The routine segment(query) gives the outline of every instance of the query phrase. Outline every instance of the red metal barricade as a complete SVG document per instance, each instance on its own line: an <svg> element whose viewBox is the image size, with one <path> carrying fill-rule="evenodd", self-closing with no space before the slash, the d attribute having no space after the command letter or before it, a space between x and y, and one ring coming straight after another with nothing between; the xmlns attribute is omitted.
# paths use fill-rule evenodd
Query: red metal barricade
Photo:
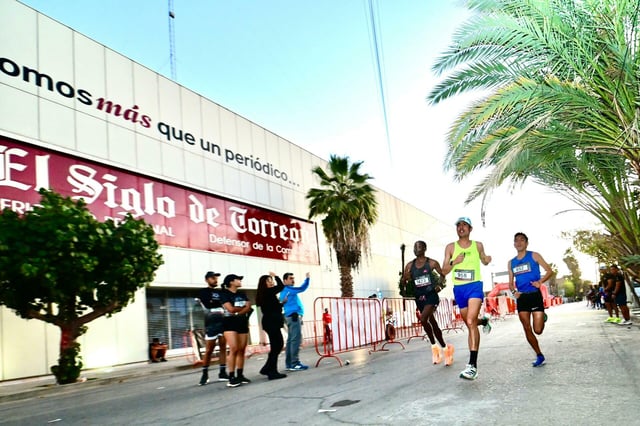
<svg viewBox="0 0 640 426"><path fill-rule="evenodd" d="M314 302L314 319L322 318L325 310L331 315L331 322L327 324L320 323L320 327L314 327L315 333L315 345L316 351L320 357L316 363L316 368L323 358L335 358L342 367L342 361L337 354L339 354L374 345L384 340L384 331L382 319L382 304L380 300L372 298L341 298L319 297ZM330 331L331 335L326 335L324 331Z"/></svg>

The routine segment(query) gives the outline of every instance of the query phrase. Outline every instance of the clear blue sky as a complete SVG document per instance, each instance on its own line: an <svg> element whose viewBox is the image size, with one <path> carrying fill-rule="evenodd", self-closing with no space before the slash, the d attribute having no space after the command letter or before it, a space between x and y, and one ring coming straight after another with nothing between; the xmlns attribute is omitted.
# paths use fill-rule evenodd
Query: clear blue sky
<svg viewBox="0 0 640 426"><path fill-rule="evenodd" d="M365 162L364 169L376 178L373 183L445 221L452 222L460 215L470 216L479 226L480 212L479 202L465 207L464 201L474 182L455 183L442 170L445 148L444 135L465 103L464 97L432 108L424 100L438 78L431 73L432 62L449 45L453 32L469 15L457 0L374 0L390 134L390 146L386 139L373 50L372 33L367 0L325 0L321 1L287 0L174 0L177 82L325 159L331 154L349 155L352 160ZM22 2L155 71L170 77L168 1L152 0L117 0L99 1L77 0L23 0ZM560 231L590 226L593 221L574 212L556 216L559 211L576 208L572 204L537 187L528 186L512 195L503 190L493 197L487 213L487 227L475 226L473 237L484 242L489 254L493 255L496 272L505 269L508 259L514 255L511 236L519 230L528 233L532 248L566 272L561 253L571 244L558 238ZM594 279L596 270L592 260L580 259L585 278ZM443 253L427 253L440 261Z"/></svg>

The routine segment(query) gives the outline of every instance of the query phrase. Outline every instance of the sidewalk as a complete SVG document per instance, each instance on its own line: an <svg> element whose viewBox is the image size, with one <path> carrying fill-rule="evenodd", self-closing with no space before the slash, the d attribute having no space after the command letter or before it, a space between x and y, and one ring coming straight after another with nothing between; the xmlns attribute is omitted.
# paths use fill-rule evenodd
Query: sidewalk
<svg viewBox="0 0 640 426"><path fill-rule="evenodd" d="M156 363L144 362L87 370L83 371L78 382L64 385L56 384L55 377L51 375L0 382L0 403L45 395L52 392L59 394L111 383L142 376L165 374L198 368L189 363L184 356L173 358L168 358L166 362Z"/></svg>

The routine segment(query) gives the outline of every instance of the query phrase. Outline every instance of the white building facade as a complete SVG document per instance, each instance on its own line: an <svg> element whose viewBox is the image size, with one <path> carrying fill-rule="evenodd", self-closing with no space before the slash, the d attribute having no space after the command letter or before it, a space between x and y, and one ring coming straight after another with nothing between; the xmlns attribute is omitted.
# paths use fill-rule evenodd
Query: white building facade
<svg viewBox="0 0 640 426"><path fill-rule="evenodd" d="M138 292L133 303L112 318L101 318L88 324L89 331L80 338L85 369L147 360L147 344L153 336L168 342L175 354L185 347L185 331L201 325L201 314L193 307L193 297L204 284L205 271L244 275L243 289L253 297L260 274L293 272L300 278L310 271L312 284L302 298L310 318L315 297L340 295L338 268L330 254L319 221L309 221L306 193L317 184L310 169L326 165L326 161L248 120L14 0L0 1L0 209L26 210L39 201L38 188L47 187L68 196L83 198L98 218L119 218L128 212L153 224L164 260L151 286ZM355 297L366 297L380 289L385 297L398 297L397 282L401 267L400 246L405 243L409 260L414 240L427 240L430 255L440 260L446 243L455 237L452 224L442 222L383 191L377 191L381 217L371 232L371 256L354 275ZM60 330L37 320L22 320L4 307L0 307L0 381L47 374L57 362ZM258 315L251 316L251 343L258 343L260 336Z"/></svg>

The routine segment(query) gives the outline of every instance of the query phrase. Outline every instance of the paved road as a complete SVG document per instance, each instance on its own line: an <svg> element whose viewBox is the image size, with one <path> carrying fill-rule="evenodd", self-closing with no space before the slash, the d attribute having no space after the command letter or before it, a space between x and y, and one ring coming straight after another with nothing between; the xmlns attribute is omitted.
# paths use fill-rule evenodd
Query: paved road
<svg viewBox="0 0 640 426"><path fill-rule="evenodd" d="M265 358L254 357L247 361L246 374L254 383L236 388L227 388L223 382L198 388L199 370L166 369L160 373L51 388L46 392L26 393L18 400L0 402L0 423L13 424L180 424L279 424L329 425L334 424L392 425L493 425L603 425L608 424L629 425L640 424L640 326L624 327L604 323L605 313L586 308L582 302L549 309L549 321L540 342L548 361L542 368L531 368L533 354L526 343L517 318L511 317L496 321L492 333L482 337L479 361L479 378L475 381L462 380L457 376L467 362L466 333L451 334L444 336L457 348L453 367L431 364L429 346L416 338L403 349L393 344L389 351L370 354L365 350L344 355L351 363L340 368L334 360L323 360L318 368L292 373L284 380L268 381L256 373ZM313 366L318 358L314 351L306 350L302 352L303 360Z"/></svg>

